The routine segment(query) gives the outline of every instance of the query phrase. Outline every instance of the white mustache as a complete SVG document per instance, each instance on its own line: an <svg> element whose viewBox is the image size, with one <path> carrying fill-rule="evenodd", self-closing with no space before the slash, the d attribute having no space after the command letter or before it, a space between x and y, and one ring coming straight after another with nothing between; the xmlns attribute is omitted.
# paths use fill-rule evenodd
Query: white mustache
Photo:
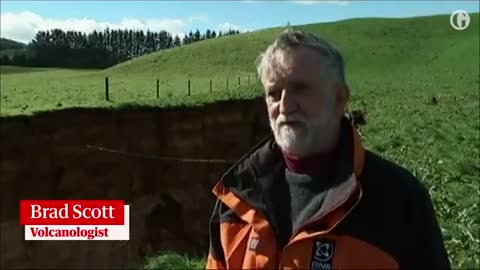
<svg viewBox="0 0 480 270"><path fill-rule="evenodd" d="M291 122L299 122L302 124L306 124L306 120L303 117L299 116L288 116L288 117L284 115L279 115L277 119L276 118L276 123L278 127L285 124L289 124Z"/></svg>

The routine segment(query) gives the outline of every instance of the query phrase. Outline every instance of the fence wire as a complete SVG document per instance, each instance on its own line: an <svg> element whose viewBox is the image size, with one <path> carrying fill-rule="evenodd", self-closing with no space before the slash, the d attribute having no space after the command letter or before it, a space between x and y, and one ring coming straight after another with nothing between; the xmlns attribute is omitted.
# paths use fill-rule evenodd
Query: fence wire
<svg viewBox="0 0 480 270"><path fill-rule="evenodd" d="M194 163L207 163L228 164L232 164L238 161L236 160L212 159L199 159L187 158L169 157L159 156L151 154L139 153L130 152L107 148L105 147L89 145L87 143L86 147L87 149L115 154L131 157L150 159L165 161L183 162Z"/></svg>

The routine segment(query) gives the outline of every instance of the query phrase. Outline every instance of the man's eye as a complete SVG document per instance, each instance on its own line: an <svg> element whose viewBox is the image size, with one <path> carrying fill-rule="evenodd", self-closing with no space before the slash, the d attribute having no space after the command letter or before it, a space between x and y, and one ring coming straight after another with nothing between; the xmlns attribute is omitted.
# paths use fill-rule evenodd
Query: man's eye
<svg viewBox="0 0 480 270"><path fill-rule="evenodd" d="M280 92L278 91L270 91L272 92L268 92L268 98L271 100L278 100Z"/></svg>

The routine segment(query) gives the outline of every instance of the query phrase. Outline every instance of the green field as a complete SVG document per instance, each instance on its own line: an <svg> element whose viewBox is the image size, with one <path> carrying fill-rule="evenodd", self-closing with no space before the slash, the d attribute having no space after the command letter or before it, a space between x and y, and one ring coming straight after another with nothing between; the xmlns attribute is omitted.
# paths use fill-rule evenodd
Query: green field
<svg viewBox="0 0 480 270"><path fill-rule="evenodd" d="M198 105L220 99L226 100L236 98L249 98L260 95L258 84L254 89L255 79L255 74L238 72L239 75L229 78L229 90L226 92L226 84L227 76L218 75L207 78L196 77L190 78L184 78L178 75L159 76L159 99L156 92L157 78L153 76L113 72L108 70L104 71L53 69L40 69L3 66L1 80L1 104L0 111L2 116L27 115L38 112L77 107L98 107L119 108L125 106L157 106L161 107L185 105L189 106ZM109 101L106 100L105 81L107 75L109 80ZM187 96L189 79L191 86L191 97ZM248 76L250 76L251 88L244 85L248 83ZM238 76L241 76L240 89L238 85ZM210 80L212 80L212 92L210 95Z"/></svg>
<svg viewBox="0 0 480 270"><path fill-rule="evenodd" d="M196 104L218 99L257 96L261 94L258 88L248 91L235 91L240 75L242 88L246 86L249 74L252 86L255 81L253 62L258 53L270 42L281 29L269 29L260 31L199 42L183 47L170 49L141 57L101 71L64 72L60 70L20 74L2 73L1 78L2 99L0 113L6 115L29 114L33 112L69 107L117 107L127 103L142 104L157 106ZM459 80L463 84L478 83L478 62L474 60L478 53L478 14L472 14L472 24L466 31L455 31L448 25L448 16L423 17L412 19L355 19L332 23L305 25L300 28L320 34L333 41L344 52L347 63L347 77L354 93L362 94L374 87L402 86L403 82L415 84L420 87L425 83L432 83L439 87L443 81ZM105 100L105 76L109 77L110 102ZM160 79L160 99L156 98L156 79ZM186 98L188 81L191 80L191 97ZM213 94L209 93L209 80L212 80ZM226 81L228 77L230 88L226 92Z"/></svg>
<svg viewBox="0 0 480 270"><path fill-rule="evenodd" d="M449 15L400 19L355 19L331 23L304 25L299 28L322 35L336 44L345 55L347 78L352 94L350 107L366 112L367 125L362 128L366 147L408 168L428 187L433 199L453 268L480 268L480 217L479 200L480 194L479 171L480 144L479 41L479 14L472 14L470 27L463 31L453 30L449 24ZM49 70L44 72L1 73L1 113L6 116L72 107L119 107L129 104L156 106L172 106L201 104L215 100L251 97L262 95L254 74L254 61L257 54L269 44L281 29L268 29L255 32L209 40L152 54L100 71ZM111 101L105 101L104 82L105 76L109 76ZM196 267L186 257L179 267ZM187 82L190 78L192 85L192 95L187 98ZM156 78L160 80L160 99L156 98ZM209 80L213 80L213 93L209 93ZM251 86L244 86L250 74ZM241 76L241 87L237 89L238 77ZM226 77L231 87L226 90ZM439 102L431 103L433 96Z"/></svg>
<svg viewBox="0 0 480 270"><path fill-rule="evenodd" d="M0 66L0 73L3 75L9 74L22 73L22 76L27 75L26 73L38 72L43 71L57 71L57 70L61 71L65 71L66 69L49 68L29 67L9 66Z"/></svg>
<svg viewBox="0 0 480 270"><path fill-rule="evenodd" d="M176 269L204 269L206 264L206 259L197 258L193 258L186 255L181 255L173 253L167 252L158 255L147 258L145 264L141 269L167 269L171 270Z"/></svg>

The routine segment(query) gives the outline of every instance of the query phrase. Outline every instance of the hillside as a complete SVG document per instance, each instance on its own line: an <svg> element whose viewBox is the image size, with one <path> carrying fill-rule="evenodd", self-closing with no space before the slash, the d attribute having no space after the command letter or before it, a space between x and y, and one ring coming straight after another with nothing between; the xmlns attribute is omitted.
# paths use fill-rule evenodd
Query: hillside
<svg viewBox="0 0 480 270"><path fill-rule="evenodd" d="M144 104L154 106L162 106L209 102L218 99L259 96L261 92L259 85L254 82L254 62L256 57L274 38L283 29L274 28L254 32L208 40L143 56L102 71L63 72L59 70L45 72L2 74L1 86L3 96L1 113L5 115L26 114L41 110L48 110L69 107L117 107L126 103ZM353 19L331 23L310 24L294 27L322 35L336 44L345 55L347 77L354 95L371 91L375 88L399 86L419 89L429 87L434 93L431 83L441 83L444 91L458 85L458 80L472 88L478 87L479 61L479 14L471 14L472 19L470 27L463 31L456 31L449 26L449 15L400 19ZM242 88L250 79L255 88L250 91L232 91L238 82L240 76ZM104 100L104 80L107 75L110 80L110 90L112 98L110 102ZM188 80L191 80L192 95L196 97L186 99ZM160 99L155 97L156 79L160 80ZM209 94L209 83L212 79L213 96ZM228 78L229 92L225 90Z"/></svg>
<svg viewBox="0 0 480 270"><path fill-rule="evenodd" d="M27 45L23 43L16 41L4 38L0 38L0 50L20 49L22 49L26 47Z"/></svg>
<svg viewBox="0 0 480 270"><path fill-rule="evenodd" d="M478 70L477 61L463 61L463 59L478 59L479 51L479 41L478 37L479 23L479 13L471 15L472 19L470 27L463 31L453 30L448 24L449 16L445 15L402 19L354 19L330 23L313 24L294 27L322 35L337 45L345 55L348 70L356 73L367 72L377 72L402 73L415 67L424 67L429 64L433 69L445 70L444 64L455 65L450 61L454 61L467 70ZM151 54L110 68L106 73L112 75L126 74L144 76L163 74L171 76L182 76L199 77L208 76L212 74L228 74L239 71L248 72L253 72L253 61L260 51L267 46L281 29L276 28L200 42L185 47L177 48Z"/></svg>
<svg viewBox="0 0 480 270"><path fill-rule="evenodd" d="M0 38L0 55L1 61L0 63L3 63L4 59L2 58L6 55L10 58L10 60L16 55L26 55L27 51L27 45L23 43L8 39L4 38Z"/></svg>

